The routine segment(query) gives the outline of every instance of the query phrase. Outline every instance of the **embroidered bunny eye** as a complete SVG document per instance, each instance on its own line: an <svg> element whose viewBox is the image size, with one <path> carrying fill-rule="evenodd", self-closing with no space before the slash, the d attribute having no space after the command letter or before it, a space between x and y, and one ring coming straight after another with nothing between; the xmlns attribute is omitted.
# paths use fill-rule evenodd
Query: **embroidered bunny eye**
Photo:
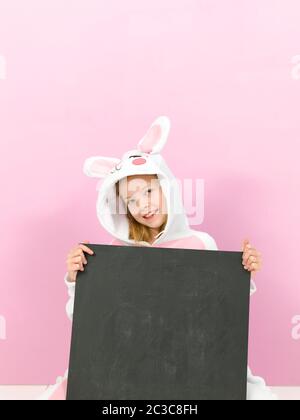
<svg viewBox="0 0 300 420"><path fill-rule="evenodd" d="M119 163L112 169L110 173L112 174L116 172L116 171L121 169L122 167L122 163L121 162Z"/></svg>

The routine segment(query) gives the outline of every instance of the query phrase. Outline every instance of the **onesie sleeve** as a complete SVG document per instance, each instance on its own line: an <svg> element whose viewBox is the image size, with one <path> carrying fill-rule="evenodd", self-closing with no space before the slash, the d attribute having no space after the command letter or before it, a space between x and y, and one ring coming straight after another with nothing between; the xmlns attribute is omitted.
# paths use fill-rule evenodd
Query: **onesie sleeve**
<svg viewBox="0 0 300 420"><path fill-rule="evenodd" d="M257 290L255 283L251 278L250 291L250 295L252 296Z"/></svg>
<svg viewBox="0 0 300 420"><path fill-rule="evenodd" d="M76 282L69 282L67 278L68 278L68 272L67 272L64 277L64 281L67 287L68 291L69 298L66 305L66 312L68 317L72 322L73 318L73 314L74 302L75 294Z"/></svg>

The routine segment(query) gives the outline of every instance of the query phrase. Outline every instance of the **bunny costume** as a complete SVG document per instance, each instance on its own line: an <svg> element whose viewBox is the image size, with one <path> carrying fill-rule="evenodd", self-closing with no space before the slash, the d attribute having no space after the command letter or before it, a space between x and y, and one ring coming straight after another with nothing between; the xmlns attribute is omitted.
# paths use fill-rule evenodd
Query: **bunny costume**
<svg viewBox="0 0 300 420"><path fill-rule="evenodd" d="M167 204L168 219L164 230L157 235L155 240L151 245L146 242L140 242L140 245L157 247L218 250L215 240L207 233L191 229L184 209L178 185L172 173L160 153L167 141L170 129L170 120L163 116L155 120L145 135L140 141L136 148L125 153L121 159L98 156L88 158L84 163L83 171L87 176L98 178L101 184L96 205L97 215L101 224L113 237L111 245L133 246L136 242L129 238L129 226L123 201L119 201L120 209L116 213L116 182L130 175L157 175ZM253 376L248 367L247 385L247 400L271 400L276 399L262 378ZM57 383L49 387L40 399L66 399L67 370L64 377L58 378ZM75 289L75 283L68 282L66 273L64 281L68 288L69 298L66 308L68 317L72 320ZM257 290L252 280L250 292L252 294Z"/></svg>

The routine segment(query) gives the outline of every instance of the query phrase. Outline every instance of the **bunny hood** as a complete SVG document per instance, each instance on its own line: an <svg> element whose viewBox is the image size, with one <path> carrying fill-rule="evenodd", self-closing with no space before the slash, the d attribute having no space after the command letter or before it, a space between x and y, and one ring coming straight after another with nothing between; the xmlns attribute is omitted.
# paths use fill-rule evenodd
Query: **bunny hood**
<svg viewBox="0 0 300 420"><path fill-rule="evenodd" d="M166 117L160 117L153 122L148 131L138 144L136 149L131 150L124 154L121 159L98 156L88 158L84 163L83 171L86 175L91 177L100 178L102 182L100 187L96 206L98 219L103 227L113 236L125 245L131 245L136 242L129 238L129 225L123 200L119 200L120 209L118 215L116 209L117 198L116 193L116 182L127 176L134 175L144 175L157 174L163 192L166 199L168 216L167 223L164 230L158 234L152 246L176 240L193 235L196 231L191 230L184 208L178 183L160 153L166 143L170 129L170 120Z"/></svg>

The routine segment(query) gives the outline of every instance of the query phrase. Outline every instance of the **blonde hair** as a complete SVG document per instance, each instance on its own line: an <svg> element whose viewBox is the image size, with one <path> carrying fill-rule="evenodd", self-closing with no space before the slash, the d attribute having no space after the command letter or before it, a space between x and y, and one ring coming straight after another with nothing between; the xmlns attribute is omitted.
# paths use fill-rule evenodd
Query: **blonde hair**
<svg viewBox="0 0 300 420"><path fill-rule="evenodd" d="M126 216L128 220L129 224L129 239L131 239L135 241L143 241L148 242L152 239L151 228L140 223L134 219L127 206L126 211ZM161 226L159 230L159 234L162 230L164 230L167 223L167 216L165 221ZM119 200L119 181L115 184L116 186L116 191L117 197ZM156 178L158 178L156 174Z"/></svg>

